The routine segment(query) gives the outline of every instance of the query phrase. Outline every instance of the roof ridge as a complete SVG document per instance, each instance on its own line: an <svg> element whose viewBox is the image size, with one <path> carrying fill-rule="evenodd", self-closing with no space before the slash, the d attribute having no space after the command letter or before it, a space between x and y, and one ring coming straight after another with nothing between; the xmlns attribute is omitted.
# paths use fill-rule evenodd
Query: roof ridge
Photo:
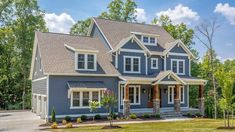
<svg viewBox="0 0 235 132"><path fill-rule="evenodd" d="M92 17L95 19L99 19L111 21L118 22L126 23L133 24L143 25L148 26L152 26L162 28L164 31L165 29L164 30L162 26L151 24L142 23L134 22L130 22L118 20L115 20L104 18Z"/></svg>
<svg viewBox="0 0 235 132"><path fill-rule="evenodd" d="M84 37L91 38L96 38L94 37L82 35L76 35L64 33L52 32L47 32L35 31L39 33L53 34L63 35L70 36Z"/></svg>

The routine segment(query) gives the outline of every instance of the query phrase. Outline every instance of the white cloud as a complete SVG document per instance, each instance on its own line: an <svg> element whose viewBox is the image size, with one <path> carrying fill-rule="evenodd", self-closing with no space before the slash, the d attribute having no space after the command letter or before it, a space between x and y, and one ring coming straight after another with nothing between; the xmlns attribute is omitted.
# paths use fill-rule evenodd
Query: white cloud
<svg viewBox="0 0 235 132"><path fill-rule="evenodd" d="M135 14L137 17L136 18L138 22L143 23L141 22L146 22L147 19L145 10L141 8L136 8L136 13Z"/></svg>
<svg viewBox="0 0 235 132"><path fill-rule="evenodd" d="M233 46L233 43L226 43L225 45L229 47Z"/></svg>
<svg viewBox="0 0 235 132"><path fill-rule="evenodd" d="M219 56L217 56L217 60L218 59L223 63L227 60L234 60L235 58L226 58Z"/></svg>
<svg viewBox="0 0 235 132"><path fill-rule="evenodd" d="M228 3L222 4L223 3L218 3L215 8L214 12L222 14L230 23L230 24L235 25L235 7L230 6Z"/></svg>
<svg viewBox="0 0 235 132"><path fill-rule="evenodd" d="M192 21L197 21L200 17L197 12L193 11L193 10L186 6L184 6L181 4L178 5L173 8L175 9L172 9L170 8L164 11L161 11L155 14L157 15L155 16L160 17L162 15L167 15L171 19L173 23L178 24L182 22L186 23L187 24L191 24Z"/></svg>
<svg viewBox="0 0 235 132"><path fill-rule="evenodd" d="M46 21L46 26L48 27L50 32L66 33L69 33L70 29L75 22L73 18L68 14L67 13L63 13L59 15L57 15L54 13L46 13L44 17L45 23Z"/></svg>

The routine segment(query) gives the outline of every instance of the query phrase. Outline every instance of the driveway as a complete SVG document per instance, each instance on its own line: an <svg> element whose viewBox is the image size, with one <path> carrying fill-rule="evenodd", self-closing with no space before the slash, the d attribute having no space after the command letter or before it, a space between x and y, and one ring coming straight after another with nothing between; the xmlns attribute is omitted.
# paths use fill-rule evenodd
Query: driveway
<svg viewBox="0 0 235 132"><path fill-rule="evenodd" d="M0 112L0 132L5 131L16 132L26 132L39 131L39 125L45 123L45 121L39 118L40 117L30 111L3 111L5 112Z"/></svg>

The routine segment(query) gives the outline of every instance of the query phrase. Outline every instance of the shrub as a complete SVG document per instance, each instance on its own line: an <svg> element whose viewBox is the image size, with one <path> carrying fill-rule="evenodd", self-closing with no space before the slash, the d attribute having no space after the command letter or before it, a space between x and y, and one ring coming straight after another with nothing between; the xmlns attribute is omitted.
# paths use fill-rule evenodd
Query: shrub
<svg viewBox="0 0 235 132"><path fill-rule="evenodd" d="M158 113L154 116L158 119L162 118L161 117L159 113Z"/></svg>
<svg viewBox="0 0 235 132"><path fill-rule="evenodd" d="M51 113L51 122L56 122L56 119L55 115L56 115L54 107L53 106Z"/></svg>
<svg viewBox="0 0 235 132"><path fill-rule="evenodd" d="M65 127L68 128L72 128L73 126L74 125L70 122L71 123L67 123Z"/></svg>
<svg viewBox="0 0 235 132"><path fill-rule="evenodd" d="M87 120L87 116L86 115L82 115L81 118L82 122L83 121Z"/></svg>
<svg viewBox="0 0 235 132"><path fill-rule="evenodd" d="M55 121L51 126L52 129L57 129L58 127L58 125Z"/></svg>
<svg viewBox="0 0 235 132"><path fill-rule="evenodd" d="M133 113L128 116L132 119L136 119L137 118L136 114Z"/></svg>
<svg viewBox="0 0 235 132"><path fill-rule="evenodd" d="M98 113L96 116L95 114L95 119L101 119L101 117Z"/></svg>
<svg viewBox="0 0 235 132"><path fill-rule="evenodd" d="M150 118L150 115L146 113L142 115L144 116L142 117L146 118Z"/></svg>
<svg viewBox="0 0 235 132"><path fill-rule="evenodd" d="M195 117L201 117L201 114L197 112L195 115L197 116Z"/></svg>
<svg viewBox="0 0 235 132"><path fill-rule="evenodd" d="M187 115L188 117L192 117L192 116L191 112L188 112Z"/></svg>
<svg viewBox="0 0 235 132"><path fill-rule="evenodd" d="M77 123L81 123L82 121L82 119L81 118L77 118Z"/></svg>
<svg viewBox="0 0 235 132"><path fill-rule="evenodd" d="M67 122L66 120L62 120L62 124L64 125L68 123Z"/></svg>
<svg viewBox="0 0 235 132"><path fill-rule="evenodd" d="M64 119L68 122L71 122L71 117L70 116L66 116Z"/></svg>

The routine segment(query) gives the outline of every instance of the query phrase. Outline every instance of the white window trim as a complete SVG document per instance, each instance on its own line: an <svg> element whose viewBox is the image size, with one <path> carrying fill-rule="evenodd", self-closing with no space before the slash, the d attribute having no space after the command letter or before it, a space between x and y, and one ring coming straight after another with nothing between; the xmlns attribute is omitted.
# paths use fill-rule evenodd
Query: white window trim
<svg viewBox="0 0 235 132"><path fill-rule="evenodd" d="M185 60L183 59L171 59L171 71L173 71L173 61L176 61L177 63L177 70L176 74L179 75L185 75ZM179 73L179 61L183 61L183 73Z"/></svg>
<svg viewBox="0 0 235 132"><path fill-rule="evenodd" d="M88 106L83 106L83 92L89 92L89 101L92 100L92 92L98 92L98 100L99 104L98 108L101 108L101 101L102 93L101 92L103 91L99 90L94 90L90 89L92 90L76 90L71 92L70 101L70 109L76 109L87 108L91 108ZM79 92L80 95L79 96L80 106L73 106L73 92Z"/></svg>
<svg viewBox="0 0 235 132"><path fill-rule="evenodd" d="M140 64L141 58L138 56L124 56L124 61L123 65L124 73L141 73L140 68L141 70L141 64L140 66L141 62ZM131 71L126 71L126 58L131 58ZM137 58L139 61L139 63L138 66L139 64L138 71L133 71L134 67L134 60L133 62L134 58Z"/></svg>
<svg viewBox="0 0 235 132"><path fill-rule="evenodd" d="M151 58L151 69L158 69L158 58ZM156 61L156 67L153 66L153 61Z"/></svg>
<svg viewBox="0 0 235 132"><path fill-rule="evenodd" d="M175 86L168 86L168 104L174 104L174 92ZM180 86L179 89L179 93L180 103L183 104L185 103L185 93L184 95L185 91L185 87L184 86ZM181 87L183 90L183 100L181 100ZM171 97L172 95L172 102L170 102L170 90L172 93ZM169 89L174 89L172 91Z"/></svg>
<svg viewBox="0 0 235 132"><path fill-rule="evenodd" d="M168 104L174 104L174 90L175 86L168 86ZM170 103L170 90L172 94L171 93L172 99L172 101ZM171 89L172 89L172 90L171 91Z"/></svg>
<svg viewBox="0 0 235 132"><path fill-rule="evenodd" d="M179 88L179 92L180 102L182 104L184 104L185 100L185 96L184 91L185 93L185 87L184 86L180 86ZM183 94L182 92L183 96L183 100L181 100L181 89L183 89Z"/></svg>
<svg viewBox="0 0 235 132"><path fill-rule="evenodd" d="M141 87L140 85L129 85L129 88L132 87L134 88L134 103L130 103L130 105L141 105L141 92L140 94L141 90L140 91ZM121 85L120 88L120 93L121 103L119 104L123 105L124 99L122 98L123 96L123 90L125 95L124 85ZM137 87L138 89L139 93L138 91L139 95L138 94L139 97L139 103L136 103L136 91Z"/></svg>
<svg viewBox="0 0 235 132"><path fill-rule="evenodd" d="M141 35L141 42L146 45L157 46L157 38L154 36ZM155 43L150 43L150 37L153 38L155 38ZM143 40L144 37L148 37L148 43L145 43Z"/></svg>
<svg viewBox="0 0 235 132"><path fill-rule="evenodd" d="M96 71L97 69L97 55L96 54L88 53L80 53L76 52L75 55L75 70L86 71ZM79 69L78 66L78 54L84 54L85 59L84 57L85 61L85 63L84 61L85 65L84 67L86 68L83 69ZM88 69L88 55L94 55L94 69Z"/></svg>

